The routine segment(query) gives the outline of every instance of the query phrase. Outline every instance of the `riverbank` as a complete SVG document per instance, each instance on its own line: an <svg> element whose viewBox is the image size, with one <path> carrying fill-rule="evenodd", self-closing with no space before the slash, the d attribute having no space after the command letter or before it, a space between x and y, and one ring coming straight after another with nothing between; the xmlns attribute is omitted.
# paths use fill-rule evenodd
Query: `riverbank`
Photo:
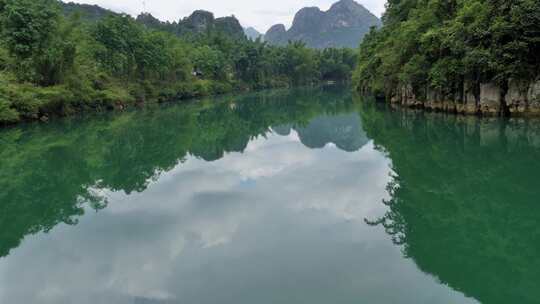
<svg viewBox="0 0 540 304"><path fill-rule="evenodd" d="M361 92L373 93L395 104L444 112L485 116L540 116L540 13L540 1L501 2L466 0L462 1L435 1L427 6L425 2L415 1L405 3L401 1L389 2L385 13L383 28L373 29L364 39L359 49L359 60L353 77L355 85Z"/></svg>
<svg viewBox="0 0 540 304"><path fill-rule="evenodd" d="M51 119L70 116L88 112L121 111L131 107L171 101L185 101L197 98L222 95L228 93L249 91L254 89L247 86L209 80L194 79L182 82L161 84L148 82L136 82L132 83L106 80L107 84L99 89L85 86L74 86L60 85L48 87L42 87L29 84L21 84L0 79L0 98L8 99L5 103L0 99L0 126L16 125L23 122L40 121L45 122ZM287 85L276 83L272 88L287 87ZM2 104L16 105L18 107L1 107Z"/></svg>
<svg viewBox="0 0 540 304"><path fill-rule="evenodd" d="M419 93L415 93L411 86L406 86L396 90L387 98L391 103L413 108L419 108L434 111L469 115L492 116L540 116L540 80L528 82L509 82L504 86L499 86L493 83L474 85L464 84L453 94L446 94L441 91L428 88L423 90Z"/></svg>
<svg viewBox="0 0 540 304"><path fill-rule="evenodd" d="M162 87L157 87L150 84L127 84L123 87L119 84L103 90L85 90L77 92L66 86L42 87L29 85L11 84L4 86L0 90L12 90L10 96L14 104L28 104L26 108L31 114L20 116L16 115L17 120L9 121L3 120L9 113L9 109L0 108L0 128L11 127L24 123L45 123L53 120L85 114L98 114L102 112L120 112L132 109L167 103L189 103L206 98L253 92L261 92L267 90L300 88L307 87L346 86L348 91L350 83L346 81L323 81L302 86L294 86L285 82L275 82L270 86L255 88L240 84L233 85L209 80L195 80L195 81L179 83Z"/></svg>

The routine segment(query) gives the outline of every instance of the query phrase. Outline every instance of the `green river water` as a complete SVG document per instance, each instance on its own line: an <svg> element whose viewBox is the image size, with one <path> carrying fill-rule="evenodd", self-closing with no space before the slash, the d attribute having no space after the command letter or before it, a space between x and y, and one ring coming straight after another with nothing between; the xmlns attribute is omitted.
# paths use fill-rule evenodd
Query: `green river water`
<svg viewBox="0 0 540 304"><path fill-rule="evenodd" d="M325 88L269 91L247 95L218 97L185 104L170 104L123 112L55 120L46 124L31 124L0 130L0 304L93 304L128 303L133 304L382 303L540 303L540 120L462 117L398 109L353 97L348 88L329 87Z"/></svg>

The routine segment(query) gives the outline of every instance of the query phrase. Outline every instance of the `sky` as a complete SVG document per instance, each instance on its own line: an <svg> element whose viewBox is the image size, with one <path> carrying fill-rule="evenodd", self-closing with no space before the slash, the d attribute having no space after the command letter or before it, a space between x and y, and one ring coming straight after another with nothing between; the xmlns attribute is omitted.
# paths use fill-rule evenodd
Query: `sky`
<svg viewBox="0 0 540 304"><path fill-rule="evenodd" d="M96 4L115 11L127 13L135 16L144 11L149 12L159 19L164 20L175 21L191 14L194 10L201 9L207 10L212 12L218 17L234 15L238 18L244 27L252 26L263 33L271 26L275 24L282 23L289 27L291 24L295 13L303 7L316 6L326 11L336 0L271 0L273 1L250 0L148 0L64 0L65 3L71 1L79 3ZM381 16L384 11L385 0L356 0L377 16Z"/></svg>

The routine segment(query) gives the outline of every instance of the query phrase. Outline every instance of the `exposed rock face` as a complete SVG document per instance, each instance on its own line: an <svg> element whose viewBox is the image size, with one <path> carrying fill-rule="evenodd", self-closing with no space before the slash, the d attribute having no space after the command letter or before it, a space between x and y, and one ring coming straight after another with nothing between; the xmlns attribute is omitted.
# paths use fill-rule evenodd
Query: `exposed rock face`
<svg viewBox="0 0 540 304"><path fill-rule="evenodd" d="M478 110L482 113L486 113L495 114L501 111L500 105L501 107L502 95L501 88L496 85L492 83L486 83L480 85L480 107L482 107Z"/></svg>
<svg viewBox="0 0 540 304"><path fill-rule="evenodd" d="M491 116L498 115L508 115L512 116L527 115L540 115L540 79L532 82L521 82L510 80L507 85L507 90L494 83L481 83L476 86L466 81L463 85L463 91L458 94L447 94L431 88L427 88L424 94L415 94L413 88L409 86L402 87L395 91L390 98L390 103L413 107L422 108L439 111L463 114L479 114Z"/></svg>
<svg viewBox="0 0 540 304"><path fill-rule="evenodd" d="M530 85L527 93L527 97L529 108L529 112L534 113L540 115L540 78L539 80L534 83L534 84Z"/></svg>
<svg viewBox="0 0 540 304"><path fill-rule="evenodd" d="M160 26L162 22L149 13L141 13L136 17L136 21L150 27Z"/></svg>
<svg viewBox="0 0 540 304"><path fill-rule="evenodd" d="M356 48L370 28L374 26L378 27L382 25L381 21L364 7L353 0L341 0L333 5L328 11L324 12L316 7L303 8L296 14L291 28L287 31L283 25L277 25L272 27L265 35L267 41L273 44L282 45L290 41L303 41L310 47L316 48L337 47L347 47Z"/></svg>
<svg viewBox="0 0 540 304"><path fill-rule="evenodd" d="M215 19L213 13L202 10L197 10L190 15L179 22L177 28L177 33L180 35L204 34L213 31L217 31L237 39L245 39L244 31L238 20L233 16L219 18Z"/></svg>
<svg viewBox="0 0 540 304"><path fill-rule="evenodd" d="M323 28L336 29L351 27L355 27L359 28L364 27L367 23L372 24L369 26L380 26L381 24L380 20L364 7L353 0L343 0L334 4L327 13L323 21Z"/></svg>
<svg viewBox="0 0 540 304"><path fill-rule="evenodd" d="M278 24L273 26L269 29L265 35L265 40L270 42L273 44L282 44L287 42L286 39L286 34L287 32L284 24Z"/></svg>
<svg viewBox="0 0 540 304"><path fill-rule="evenodd" d="M308 7L300 10L295 16L293 24L288 33L293 37L298 37L309 36L309 33L314 32L319 32L321 29L321 22L325 15L319 8L315 7Z"/></svg>
<svg viewBox="0 0 540 304"><path fill-rule="evenodd" d="M190 16L183 19L179 24L182 31L187 31L195 33L203 33L209 30L213 27L215 19L214 20L214 15L210 12L205 11L201 10L194 11Z"/></svg>
<svg viewBox="0 0 540 304"><path fill-rule="evenodd" d="M510 113L523 113L527 111L528 101L527 91L529 85L514 81L510 81L508 91L505 97L506 105L507 103Z"/></svg>
<svg viewBox="0 0 540 304"><path fill-rule="evenodd" d="M247 38L253 41L258 40L256 39L260 38L264 40L264 35L263 35L253 27L249 27L244 29L244 32Z"/></svg>
<svg viewBox="0 0 540 304"><path fill-rule="evenodd" d="M527 92L528 96L527 94L529 100L535 102L540 102L540 80L538 80L538 81L529 86L529 90Z"/></svg>
<svg viewBox="0 0 540 304"><path fill-rule="evenodd" d="M237 39L246 39L243 28L238 20L233 16L228 17L216 18L214 25L216 30L221 32L229 36L233 37Z"/></svg>
<svg viewBox="0 0 540 304"><path fill-rule="evenodd" d="M139 23L144 25L145 27L157 30L166 31L171 33L175 33L176 32L177 24L175 23L163 22L156 18L152 15L149 13L142 13L137 16L136 21Z"/></svg>

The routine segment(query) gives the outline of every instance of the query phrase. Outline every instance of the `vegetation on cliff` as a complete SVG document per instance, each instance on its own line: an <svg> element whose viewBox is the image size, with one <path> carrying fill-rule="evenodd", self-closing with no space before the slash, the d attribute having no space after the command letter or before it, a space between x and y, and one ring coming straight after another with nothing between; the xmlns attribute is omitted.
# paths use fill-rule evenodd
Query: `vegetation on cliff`
<svg viewBox="0 0 540 304"><path fill-rule="evenodd" d="M264 35L262 34L254 28L252 27L246 27L248 28L244 28L244 32L247 38L254 41L258 39L264 40Z"/></svg>
<svg viewBox="0 0 540 304"><path fill-rule="evenodd" d="M538 97L533 85L540 74L540 2L533 0L504 1L500 0L390 0L387 5L387 11L383 17L384 26L379 30L373 30L365 39L360 48L359 64L355 73L355 83L363 90L368 90L398 101L405 99L420 101L451 101L457 103L472 103L472 111L482 111L482 103L491 95L495 97L490 99L501 103L492 105L501 112L513 110L512 106L521 107L529 106Z"/></svg>
<svg viewBox="0 0 540 304"><path fill-rule="evenodd" d="M309 84L328 79L345 80L349 78L356 62L356 54L350 50L331 49L323 51L310 50L303 43L292 43L282 47L270 46L260 41L250 41L244 36L242 28L235 17L215 18L210 12L198 11L176 23L161 22L146 13L136 19L92 6L67 5L55 0L0 0L0 124L13 123L23 120L46 119L52 115L68 115L80 111L120 108L133 104L149 101L163 101L217 94L238 90Z"/></svg>

